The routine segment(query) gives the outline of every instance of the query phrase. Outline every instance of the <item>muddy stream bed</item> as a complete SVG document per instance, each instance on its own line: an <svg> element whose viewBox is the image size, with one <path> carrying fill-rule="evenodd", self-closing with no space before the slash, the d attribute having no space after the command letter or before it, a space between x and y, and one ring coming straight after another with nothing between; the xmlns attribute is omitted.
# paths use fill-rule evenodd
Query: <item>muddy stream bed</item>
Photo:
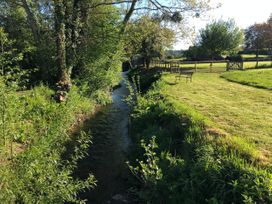
<svg viewBox="0 0 272 204"><path fill-rule="evenodd" d="M87 126L92 136L92 143L89 149L89 155L83 160L79 162L77 170L77 175L82 178L86 178L91 172L97 180L97 185L95 188L81 194L80 197L89 201L87 203L97 204L110 203L133 203L128 195L128 178L130 175L128 168L126 164L128 151L130 145L130 141L128 133L128 128L130 108L128 106L124 101L129 92L128 88L126 86L125 79L127 78L126 73L122 73L123 79L120 87L114 90L112 94L112 104L106 106L100 109L90 121L89 119Z"/></svg>

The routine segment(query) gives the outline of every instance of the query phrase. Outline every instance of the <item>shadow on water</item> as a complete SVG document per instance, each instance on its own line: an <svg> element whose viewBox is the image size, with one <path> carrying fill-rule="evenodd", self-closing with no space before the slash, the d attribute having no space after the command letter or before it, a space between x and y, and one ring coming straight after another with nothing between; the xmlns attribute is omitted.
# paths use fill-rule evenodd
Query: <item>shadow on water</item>
<svg viewBox="0 0 272 204"><path fill-rule="evenodd" d="M86 127L90 130L92 137L92 143L89 149L89 156L79 162L76 174L78 177L84 179L92 172L97 180L97 185L95 188L81 194L80 197L89 201L87 203L97 204L108 203L129 203L127 196L128 195L127 191L129 188L128 184L129 170L126 164L128 148L129 148L130 142L128 135L128 123L130 110L126 103L122 100L129 94L129 92L123 79L120 87L113 91L112 96L113 103L100 109L91 120L87 121ZM122 77L126 78L125 72Z"/></svg>

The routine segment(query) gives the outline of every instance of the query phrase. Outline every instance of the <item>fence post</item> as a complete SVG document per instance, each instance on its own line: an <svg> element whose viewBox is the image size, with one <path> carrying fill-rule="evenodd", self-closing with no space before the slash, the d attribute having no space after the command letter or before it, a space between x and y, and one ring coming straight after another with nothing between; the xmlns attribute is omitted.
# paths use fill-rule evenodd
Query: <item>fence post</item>
<svg viewBox="0 0 272 204"><path fill-rule="evenodd" d="M197 62L195 60L195 72L197 72Z"/></svg>

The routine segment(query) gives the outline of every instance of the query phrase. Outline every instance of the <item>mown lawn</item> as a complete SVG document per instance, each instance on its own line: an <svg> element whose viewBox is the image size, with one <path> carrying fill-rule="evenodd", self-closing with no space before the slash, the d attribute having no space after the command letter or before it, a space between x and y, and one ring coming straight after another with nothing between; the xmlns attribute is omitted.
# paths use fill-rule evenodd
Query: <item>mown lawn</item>
<svg viewBox="0 0 272 204"><path fill-rule="evenodd" d="M242 54L242 57L245 58L256 58L256 55L254 54ZM259 55L259 58L267 58L270 56L266 55Z"/></svg>
<svg viewBox="0 0 272 204"><path fill-rule="evenodd" d="M272 62L270 61L259 61L258 66L259 68L263 68L272 67ZM244 67L245 69L249 69L256 68L256 62L244 62Z"/></svg>
<svg viewBox="0 0 272 204"><path fill-rule="evenodd" d="M264 70L254 70L242 71L224 72L226 73L222 74L222 77L230 81L236 82L247 85L253 86L255 87L268 89L272 90L272 69L267 70L263 69Z"/></svg>
<svg viewBox="0 0 272 204"><path fill-rule="evenodd" d="M175 85L175 74L165 74L162 78L167 85L162 87L162 92L167 95L169 95L189 105L210 119L215 127L223 130L231 135L242 137L256 145L261 152L268 158L271 156L272 148L272 92L269 90L265 90L230 82L220 77L220 75L215 73L196 73L193 77L193 82L188 84L184 78Z"/></svg>

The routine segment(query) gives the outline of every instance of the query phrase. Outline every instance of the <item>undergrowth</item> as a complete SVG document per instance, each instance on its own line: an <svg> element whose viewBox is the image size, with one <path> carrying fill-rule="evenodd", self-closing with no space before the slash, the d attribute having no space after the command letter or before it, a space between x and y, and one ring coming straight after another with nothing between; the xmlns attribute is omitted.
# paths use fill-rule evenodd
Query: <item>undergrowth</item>
<svg viewBox="0 0 272 204"><path fill-rule="evenodd" d="M58 104L52 98L53 91L44 86L37 87L30 91L18 92L1 83L1 91L0 95L1 103L0 109L1 115L0 124L1 128L0 137L1 146L0 159L0 203L60 203L69 202L78 203L83 201L78 200L77 194L84 189L94 187L95 183L95 178L91 175L84 181L77 180L72 176L77 160L83 157L90 142L89 136L83 132L76 138L74 150L70 157L65 159L63 157L67 151L66 145L71 139L69 129L76 120L77 115L91 112L94 108L94 102L79 95L76 86L70 91L68 101L64 104Z"/></svg>
<svg viewBox="0 0 272 204"><path fill-rule="evenodd" d="M133 153L130 159L129 167L135 176L137 185L136 192L143 203L258 203L272 203L272 172L268 167L260 166L256 160L257 154L252 145L248 144L243 139L231 138L226 136L214 135L207 130L212 124L209 119L205 117L187 105L181 103L170 97L160 93L160 88L165 85L159 81L153 85L147 93L138 99L131 116L132 118L131 136L134 143Z"/></svg>

